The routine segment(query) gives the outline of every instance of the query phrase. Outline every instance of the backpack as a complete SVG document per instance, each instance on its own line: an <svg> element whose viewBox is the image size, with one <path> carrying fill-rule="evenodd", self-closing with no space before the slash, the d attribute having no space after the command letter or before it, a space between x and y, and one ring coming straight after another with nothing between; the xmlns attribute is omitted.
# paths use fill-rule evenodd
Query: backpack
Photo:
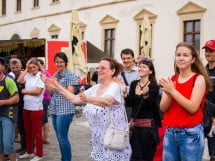
<svg viewBox="0 0 215 161"><path fill-rule="evenodd" d="M210 101L210 100L206 98L205 101L205 103L203 109L203 121L204 135L207 136L210 131L210 130L212 126L213 116L215 112L215 104Z"/></svg>

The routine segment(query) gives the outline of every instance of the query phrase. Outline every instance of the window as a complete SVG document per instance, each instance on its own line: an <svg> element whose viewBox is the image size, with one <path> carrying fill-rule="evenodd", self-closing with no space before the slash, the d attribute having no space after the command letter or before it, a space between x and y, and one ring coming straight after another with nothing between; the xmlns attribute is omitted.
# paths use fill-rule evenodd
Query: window
<svg viewBox="0 0 215 161"><path fill-rule="evenodd" d="M16 9L17 13L19 11L21 11L21 0L17 0L17 4Z"/></svg>
<svg viewBox="0 0 215 161"><path fill-rule="evenodd" d="M6 15L6 0L2 0L2 15Z"/></svg>
<svg viewBox="0 0 215 161"><path fill-rule="evenodd" d="M56 5L60 4L60 0L51 0L50 3L50 5Z"/></svg>
<svg viewBox="0 0 215 161"><path fill-rule="evenodd" d="M202 20L206 11L206 8L202 7L199 5L192 2L188 2L188 3L181 7L182 8L178 10L177 13L179 17L180 35L180 41L186 41L194 44L194 45L199 52L199 53L204 55L204 54L200 49L202 38L203 40L201 33L202 28L204 28L204 24Z"/></svg>
<svg viewBox="0 0 215 161"><path fill-rule="evenodd" d="M58 35L51 35L51 39L58 39Z"/></svg>
<svg viewBox="0 0 215 161"><path fill-rule="evenodd" d="M105 42L104 46L104 50L107 55L114 57L115 40L115 29L105 29L105 39L104 43Z"/></svg>
<svg viewBox="0 0 215 161"><path fill-rule="evenodd" d="M33 8L34 7L38 7L39 5L39 0L34 0Z"/></svg>
<svg viewBox="0 0 215 161"><path fill-rule="evenodd" d="M193 43L197 50L200 50L200 26L201 28L200 24L200 20L187 20L189 21L184 21L184 41Z"/></svg>
<svg viewBox="0 0 215 161"><path fill-rule="evenodd" d="M54 24L52 24L48 29L48 31L50 34L51 39L58 39L58 35L59 35L61 29L57 26Z"/></svg>
<svg viewBox="0 0 215 161"><path fill-rule="evenodd" d="M115 33L119 20L118 20L115 18L109 15L106 15L105 17L100 20L100 23L102 28L102 32L101 41L102 41L101 45L101 49L104 50L105 54L106 54L112 57L115 57L115 52L114 54L115 46Z"/></svg>

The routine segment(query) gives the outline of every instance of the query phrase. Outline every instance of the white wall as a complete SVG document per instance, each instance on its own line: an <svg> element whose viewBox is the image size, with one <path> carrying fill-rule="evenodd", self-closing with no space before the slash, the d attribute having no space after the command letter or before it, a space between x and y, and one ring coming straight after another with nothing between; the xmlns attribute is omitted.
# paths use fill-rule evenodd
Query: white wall
<svg viewBox="0 0 215 161"><path fill-rule="evenodd" d="M7 10L7 16L0 17L0 40L10 40L13 34L19 34L22 39L30 39L30 33L36 26L40 31L39 38L45 38L49 41L50 37L47 29L53 24L54 24L61 28L59 39L64 40L68 40L69 38L71 17L71 12L58 15L55 13L61 13L66 11L70 11L75 8L79 9L79 17L81 21L87 25L84 39L89 41L99 48L101 47L101 27L99 21L107 15L107 14L119 20L116 30L116 41L115 48L116 58L120 61L120 53L123 48L132 48L137 56L138 53L137 48L137 28L136 23L133 18L135 15L143 9L145 9L157 15L157 17L153 26L152 53L156 69L157 78L166 77L172 74L173 72L174 53L176 44L180 41L179 24L179 18L177 14L177 10L184 6L189 0L145 0L127 1L127 2L86 9L82 8L91 6L102 3L111 2L115 0L61 0L59 5L50 5L51 0L46 0L40 1L40 8L38 9L32 10L33 2L28 0L23 2L22 14L15 14L15 3L8 3ZM204 19L203 33L201 33L201 47L207 39L215 39L215 23L214 18L215 12L214 8L215 4L215 0L191 0L195 3L205 8L206 8ZM12 22L28 19L29 20L18 23L14 23ZM205 64L204 54L202 49L201 56ZM31 20L31 17L39 17Z"/></svg>

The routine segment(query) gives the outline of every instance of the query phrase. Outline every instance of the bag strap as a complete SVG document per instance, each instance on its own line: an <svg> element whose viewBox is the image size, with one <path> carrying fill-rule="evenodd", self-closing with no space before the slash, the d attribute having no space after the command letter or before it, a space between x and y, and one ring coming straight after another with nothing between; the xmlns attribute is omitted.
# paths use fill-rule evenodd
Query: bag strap
<svg viewBox="0 0 215 161"><path fill-rule="evenodd" d="M125 108L123 105L124 114L127 125L128 124L128 120ZM110 110L108 106L108 124L110 124ZM128 131L128 128L127 129Z"/></svg>
<svg viewBox="0 0 215 161"><path fill-rule="evenodd" d="M128 83L126 79L125 74L123 71L121 74L123 78L124 82L126 85L127 87L128 85Z"/></svg>

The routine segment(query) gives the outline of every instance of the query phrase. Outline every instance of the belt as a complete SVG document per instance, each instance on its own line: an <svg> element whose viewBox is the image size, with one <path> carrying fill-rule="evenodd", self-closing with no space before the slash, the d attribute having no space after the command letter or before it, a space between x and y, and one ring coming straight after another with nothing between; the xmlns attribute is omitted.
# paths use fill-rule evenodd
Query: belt
<svg viewBox="0 0 215 161"><path fill-rule="evenodd" d="M130 125L136 127L152 127L152 123L153 119L137 119L134 121L133 117L130 121Z"/></svg>

